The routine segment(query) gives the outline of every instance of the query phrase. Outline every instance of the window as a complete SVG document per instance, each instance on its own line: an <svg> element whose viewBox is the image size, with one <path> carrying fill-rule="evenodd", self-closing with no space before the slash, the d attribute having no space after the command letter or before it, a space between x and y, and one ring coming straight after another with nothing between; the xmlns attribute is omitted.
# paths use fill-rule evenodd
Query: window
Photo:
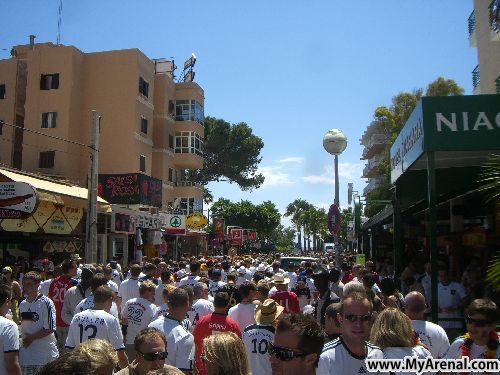
<svg viewBox="0 0 500 375"><path fill-rule="evenodd" d="M203 142L201 138L197 133L193 132L185 131L187 132L176 132L175 141L175 153L191 153L193 154L202 155Z"/></svg>
<svg viewBox="0 0 500 375"><path fill-rule="evenodd" d="M146 157L144 155L140 155L140 171L142 172L146 172Z"/></svg>
<svg viewBox="0 0 500 375"><path fill-rule="evenodd" d="M55 155L55 151L47 151L43 152L40 152L39 157L39 168L52 168L54 167Z"/></svg>
<svg viewBox="0 0 500 375"><path fill-rule="evenodd" d="M141 123L140 128L141 126L141 132L145 134L147 134L148 130L148 120L146 119L147 118L141 117Z"/></svg>
<svg viewBox="0 0 500 375"><path fill-rule="evenodd" d="M190 214L196 212L202 212L203 208L203 200L200 198L180 198L180 203L179 208L186 214Z"/></svg>
<svg viewBox="0 0 500 375"><path fill-rule="evenodd" d="M4 99L5 97L5 84L0 84L0 99Z"/></svg>
<svg viewBox="0 0 500 375"><path fill-rule="evenodd" d="M47 113L42 113L42 120L41 127L44 128L56 128L57 112L45 112Z"/></svg>
<svg viewBox="0 0 500 375"><path fill-rule="evenodd" d="M174 169L170 168L168 170L168 180L169 182L173 182L173 170Z"/></svg>
<svg viewBox="0 0 500 375"><path fill-rule="evenodd" d="M196 121L202 125L204 121L204 109L202 105L195 100L191 99L192 100L177 100L176 102L175 121L186 121L190 120L192 121Z"/></svg>
<svg viewBox="0 0 500 375"><path fill-rule="evenodd" d="M56 73L52 74L42 74L40 80L40 90L47 90L58 89L59 87L59 73Z"/></svg>
<svg viewBox="0 0 500 375"><path fill-rule="evenodd" d="M173 135L169 135L169 148L173 149L174 147L174 137Z"/></svg>
<svg viewBox="0 0 500 375"><path fill-rule="evenodd" d="M145 81L141 76L139 79L139 93L140 93L146 97L148 97L149 85L149 83Z"/></svg>

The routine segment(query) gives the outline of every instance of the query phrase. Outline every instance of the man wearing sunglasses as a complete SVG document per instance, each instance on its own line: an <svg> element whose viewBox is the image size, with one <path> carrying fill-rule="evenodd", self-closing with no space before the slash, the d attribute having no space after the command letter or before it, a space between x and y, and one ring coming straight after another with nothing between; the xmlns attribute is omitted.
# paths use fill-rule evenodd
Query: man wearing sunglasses
<svg viewBox="0 0 500 375"><path fill-rule="evenodd" d="M365 293L357 292L346 294L341 302L340 311L338 315L338 320L341 325L342 331L341 337L326 344L320 357L316 375L337 374L362 374L369 373L366 367L365 359L383 359L383 353L380 349L367 342L369 336L372 323L372 304Z"/></svg>
<svg viewBox="0 0 500 375"><path fill-rule="evenodd" d="M130 365L116 373L116 375L146 375L149 371L161 369L165 366L165 360L168 354L167 349L167 343L165 337L162 332L154 328L145 328L135 337L134 344L136 356Z"/></svg>
<svg viewBox="0 0 500 375"><path fill-rule="evenodd" d="M270 342L268 351L271 356L270 360L273 375L312 375L316 374L316 365L324 343L324 335L319 325L312 317L291 313L282 315L278 322L272 344Z"/></svg>
<svg viewBox="0 0 500 375"><path fill-rule="evenodd" d="M458 337L451 345L449 350L445 357L448 359L456 359L464 356L468 356L470 360L475 359L500 359L500 353L499 337L496 331L496 324L499 310L496 304L492 301L488 299L475 299L466 309L466 321L467 331L466 335ZM471 372L472 375L480 373Z"/></svg>

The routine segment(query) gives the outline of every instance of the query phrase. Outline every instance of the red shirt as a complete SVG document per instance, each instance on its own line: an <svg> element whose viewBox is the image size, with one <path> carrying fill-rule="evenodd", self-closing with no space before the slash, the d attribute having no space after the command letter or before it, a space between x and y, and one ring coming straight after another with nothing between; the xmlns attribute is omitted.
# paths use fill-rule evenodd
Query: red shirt
<svg viewBox="0 0 500 375"><path fill-rule="evenodd" d="M347 272L341 280L341 281L344 285L349 282L353 280L354 277L353 276L351 272Z"/></svg>
<svg viewBox="0 0 500 375"><path fill-rule="evenodd" d="M241 331L238 325L235 321L225 314L218 313L214 312L201 318L197 323L193 332L195 347L195 364L199 373L205 375L206 372L203 361L201 360L200 356L203 351L203 339L213 334L225 332L232 332L236 334L241 338L242 336Z"/></svg>
<svg viewBox="0 0 500 375"><path fill-rule="evenodd" d="M284 313L288 313L292 312L296 313L300 313L300 308L298 299L297 295L293 292L283 291L279 291L271 295L270 299L271 298L284 307Z"/></svg>
<svg viewBox="0 0 500 375"><path fill-rule="evenodd" d="M61 275L54 279L50 283L48 296L53 302L55 306L56 310L56 323L57 327L68 327L69 325L64 322L61 317L61 313L63 306L65 294L67 290L77 283L69 276L65 275Z"/></svg>

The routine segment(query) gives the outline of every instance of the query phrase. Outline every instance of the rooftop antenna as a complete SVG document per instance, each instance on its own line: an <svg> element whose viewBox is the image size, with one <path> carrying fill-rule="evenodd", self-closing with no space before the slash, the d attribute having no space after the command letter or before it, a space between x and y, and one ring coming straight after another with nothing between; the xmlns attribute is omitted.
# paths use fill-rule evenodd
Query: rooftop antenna
<svg viewBox="0 0 500 375"><path fill-rule="evenodd" d="M62 9L63 3L62 5L62 0L59 1L58 16L58 22L57 41L57 45L60 45L61 30L62 16Z"/></svg>
<svg viewBox="0 0 500 375"><path fill-rule="evenodd" d="M191 82L194 81L195 73L193 69L194 66L196 62L196 54L192 53L190 58L187 59L184 63L184 69L181 76L179 81L187 82Z"/></svg>

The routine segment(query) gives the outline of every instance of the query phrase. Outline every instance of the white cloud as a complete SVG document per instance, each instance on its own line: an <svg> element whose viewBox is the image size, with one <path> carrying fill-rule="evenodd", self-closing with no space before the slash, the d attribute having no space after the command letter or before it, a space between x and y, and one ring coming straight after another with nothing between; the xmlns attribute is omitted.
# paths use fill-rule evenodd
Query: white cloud
<svg viewBox="0 0 500 375"><path fill-rule="evenodd" d="M323 173L316 175L311 175L302 177L302 180L313 184L318 184L322 183L334 185L335 180L334 177L334 165L328 165L323 168ZM343 163L339 163L339 177L347 179L352 179L361 178L362 172L363 172L364 164L358 163L353 163L345 162Z"/></svg>
<svg viewBox="0 0 500 375"><path fill-rule="evenodd" d="M301 164L304 162L304 158L303 157L299 157L293 156L292 157L288 157L278 160L279 163L296 163Z"/></svg>
<svg viewBox="0 0 500 375"><path fill-rule="evenodd" d="M282 170L280 166L272 166L270 167L259 167L257 173L263 174L265 178L263 185L263 187L270 186L282 185L287 184L293 184L293 182L290 175Z"/></svg>

